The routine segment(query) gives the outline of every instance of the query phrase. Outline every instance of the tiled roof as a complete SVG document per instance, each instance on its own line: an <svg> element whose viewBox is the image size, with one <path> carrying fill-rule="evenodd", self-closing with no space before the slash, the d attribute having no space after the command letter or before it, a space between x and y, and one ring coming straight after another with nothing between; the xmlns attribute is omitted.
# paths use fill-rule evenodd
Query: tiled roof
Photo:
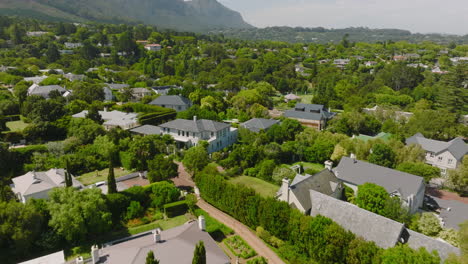
<svg viewBox="0 0 468 264"><path fill-rule="evenodd" d="M419 144L424 150L432 152L438 154L444 151L448 151L460 162L468 152L468 146L460 136L448 142L441 141L429 139L425 138L421 133L417 133L411 137L406 140L406 144Z"/></svg>
<svg viewBox="0 0 468 264"><path fill-rule="evenodd" d="M27 173L26 174L12 179L14 185L13 190L16 193L20 193L24 196L25 195L29 195L51 189L57 187L61 187L65 186L65 169L50 169L49 171L43 172L36 172L32 171ZM83 185L72 177L73 181L73 186L78 187L83 187Z"/></svg>
<svg viewBox="0 0 468 264"><path fill-rule="evenodd" d="M392 220L358 207L350 203L342 201L316 191L310 190L310 198L312 202L311 215L314 216L321 215L331 219L344 228L361 237L368 241L374 241L379 247L386 248L392 247L396 245L404 228L404 224Z"/></svg>
<svg viewBox="0 0 468 264"><path fill-rule="evenodd" d="M323 105L297 103L294 109L287 110L284 112L284 116L286 117L303 119L312 120L326 120L331 118L336 114L334 113L328 112Z"/></svg>
<svg viewBox="0 0 468 264"><path fill-rule="evenodd" d="M131 132L144 135L160 135L161 133L161 128L157 126L149 125L142 125L144 126L137 127L130 130L130 132Z"/></svg>
<svg viewBox="0 0 468 264"><path fill-rule="evenodd" d="M191 101L188 99L184 97L176 95L164 95L160 96L151 102L149 103L152 105L160 105L158 106L165 105L179 105L183 106L187 105L191 105Z"/></svg>
<svg viewBox="0 0 468 264"><path fill-rule="evenodd" d="M459 256L461 252L460 249L451 245L446 242L439 240L435 238L429 237L417 232L407 229L406 228L405 235L407 241L406 243L412 248L417 250L422 247L426 248L427 252L432 252L433 250L437 251L442 260L445 260L451 252Z"/></svg>
<svg viewBox="0 0 468 264"><path fill-rule="evenodd" d="M266 130L272 126L279 123L279 120L271 119L257 118L253 118L239 125L254 132L258 132L262 130Z"/></svg>
<svg viewBox="0 0 468 264"><path fill-rule="evenodd" d="M146 256L151 249L154 253L155 257L162 263L192 263L193 254L196 244L200 241L204 242L206 253L206 264L226 264L231 263L229 259L207 232L201 231L198 227L198 222L194 221L168 230L162 231L161 236L162 242L155 243L151 234L102 248L100 254L101 258L98 263L127 264L138 264L145 263Z"/></svg>
<svg viewBox="0 0 468 264"><path fill-rule="evenodd" d="M403 200L412 194L416 195L421 187L424 183L424 179L418 176L392 169L366 162L357 160L347 157L343 157L338 165L334 170L337 177L342 180L357 185L361 185L365 183L373 183L383 187L389 193L397 191L401 194Z"/></svg>
<svg viewBox="0 0 468 264"><path fill-rule="evenodd" d="M177 129L182 131L195 132L216 132L230 127L229 124L203 119L194 121L194 120L177 119L160 125L160 127L164 128Z"/></svg>

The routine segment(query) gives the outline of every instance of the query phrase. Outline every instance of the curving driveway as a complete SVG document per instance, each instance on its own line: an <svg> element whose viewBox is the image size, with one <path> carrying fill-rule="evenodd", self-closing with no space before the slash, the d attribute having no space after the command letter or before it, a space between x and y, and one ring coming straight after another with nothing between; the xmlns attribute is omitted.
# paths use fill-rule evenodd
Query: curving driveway
<svg viewBox="0 0 468 264"><path fill-rule="evenodd" d="M261 256L266 258L270 264L284 264L284 262L277 256L275 252L270 249L260 238L256 236L256 234L243 224L225 213L204 201L205 200L201 199L197 203L198 207L199 207L208 213L213 217L227 226L231 228L239 235Z"/></svg>

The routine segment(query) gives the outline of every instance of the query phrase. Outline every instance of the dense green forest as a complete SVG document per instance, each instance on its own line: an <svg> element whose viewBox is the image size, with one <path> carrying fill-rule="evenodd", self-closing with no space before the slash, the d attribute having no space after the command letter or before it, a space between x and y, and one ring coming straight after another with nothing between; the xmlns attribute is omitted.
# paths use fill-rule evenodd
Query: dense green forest
<svg viewBox="0 0 468 264"><path fill-rule="evenodd" d="M172 159L181 160L191 173L195 174L205 199L253 228L260 226L277 239L274 243L292 263L313 260L323 263L366 263L362 258L379 259L384 263L390 263L394 256L410 256L414 263L439 263L439 258L424 250L414 251L403 245L383 251L370 243L358 239L327 218L302 216L283 203L258 197L253 190L227 184L223 178L247 175L277 184L285 177L294 177L294 173L287 167L298 162L321 164L327 159L337 163L341 157L355 153L358 159L423 176L427 181L439 175L439 171L424 163L424 152L420 147L404 145L404 139L418 132L429 138L447 141L459 136L467 138L468 130L463 118L468 112L468 64L464 58L468 56L468 46L454 42L445 45L428 42L385 41L378 43L355 42L344 34L339 42L326 44L236 40L220 35L208 35L158 30L154 27L142 25L76 24L0 17L0 203L0 254L12 262L54 250L64 245L69 248L83 242L104 240L106 232L115 227L120 228L148 208L158 209L164 204L177 200L173 185L161 182L177 175ZM296 102L285 102L284 96L289 93L300 94L303 103L321 104L337 113L323 132L303 127L298 121L280 118L282 122L266 132L255 133L239 128L239 143L209 156L203 144L186 151L176 151L175 141L169 136L135 136L122 129L104 130L98 111L106 109L137 113L140 123L157 125L173 118L222 120L237 119L241 122L257 117L268 118L270 111L281 111L293 107ZM9 187L12 178L32 170L41 171L53 168L65 168L76 177L104 169L121 167L129 171L149 171L148 178L154 185L105 196L94 190L75 192L66 188L54 191L50 200L32 200L24 205L16 201ZM155 94L138 99L132 98L131 88L148 88L167 85L182 86L181 90L171 89L168 94L180 94L190 99L194 105L186 111L177 112L146 104L159 96ZM27 94L33 76L42 76L39 85L59 85L72 92L68 98L53 92L46 98ZM467 159L459 169L449 172L448 187L464 195L468 189ZM68 217L62 213L66 205L73 206L73 215L85 215L89 211L100 210L92 219L75 218L77 229L67 228ZM115 98L105 102L103 89L107 83L128 84L126 88L111 91ZM388 140L363 141L352 137L360 134L375 135L381 132L393 134ZM393 215L380 212L386 216L411 225L418 220L405 218L404 213ZM213 161L225 169L224 176L203 167ZM140 40L162 45L160 51L147 51ZM74 118L70 116L88 109L87 118ZM377 105L381 108L372 115L362 110ZM413 113L407 117L401 118L401 111ZM305 172L313 174L317 171L310 168Z"/></svg>

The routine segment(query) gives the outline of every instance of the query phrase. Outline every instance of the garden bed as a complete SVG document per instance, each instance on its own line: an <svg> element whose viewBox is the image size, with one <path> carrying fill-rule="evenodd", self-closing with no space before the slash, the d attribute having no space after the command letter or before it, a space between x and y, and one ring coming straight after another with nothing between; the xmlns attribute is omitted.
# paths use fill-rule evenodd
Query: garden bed
<svg viewBox="0 0 468 264"><path fill-rule="evenodd" d="M247 259L256 256L257 254L240 236L236 235L225 239L224 244L230 249L233 254L244 259Z"/></svg>

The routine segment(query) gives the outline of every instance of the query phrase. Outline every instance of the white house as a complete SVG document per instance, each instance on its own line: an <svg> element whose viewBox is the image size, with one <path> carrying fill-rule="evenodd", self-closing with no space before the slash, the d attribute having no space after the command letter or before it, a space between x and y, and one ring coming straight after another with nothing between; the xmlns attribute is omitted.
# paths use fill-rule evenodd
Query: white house
<svg viewBox="0 0 468 264"><path fill-rule="evenodd" d="M228 124L204 119L198 120L195 116L193 120L177 119L163 124L159 126L163 135L165 134L170 135L178 142L180 147L187 147L196 146L201 141L207 141L209 145L208 148L208 152L210 153L218 151L233 144L237 141L237 137L238 133L237 129Z"/></svg>
<svg viewBox="0 0 468 264"><path fill-rule="evenodd" d="M73 49L78 48L83 46L82 43L81 43L65 42L64 45L67 49Z"/></svg>
<svg viewBox="0 0 468 264"><path fill-rule="evenodd" d="M160 44L148 44L144 46L146 50L151 51L160 51L162 47L161 46Z"/></svg>
<svg viewBox="0 0 468 264"><path fill-rule="evenodd" d="M113 128L119 127L125 130L133 128L139 126L137 115L137 113L127 113L115 110L109 111L103 110L105 111L98 111L104 121L103 125L107 131ZM85 110L81 112L72 116L72 117L77 118L86 118L87 112L89 111Z"/></svg>
<svg viewBox="0 0 468 264"><path fill-rule="evenodd" d="M53 188L65 186L65 174L66 170L62 169L51 169L45 172L39 172L31 171L21 176L16 177L12 179L13 183L11 186L12 190L18 199L20 201L24 203L30 198L43 199L48 199L48 194ZM72 176L73 187L81 189L85 187Z"/></svg>
<svg viewBox="0 0 468 264"><path fill-rule="evenodd" d="M41 86L37 84L32 84L28 89L27 95L29 96L34 95L41 96L47 99L52 91L58 91L61 95L65 97L69 95L69 94L66 89L61 86L57 85L53 85Z"/></svg>
<svg viewBox="0 0 468 264"><path fill-rule="evenodd" d="M159 106L166 108L170 108L176 110L177 112L184 111L191 107L192 106L192 102L188 99L182 96L174 95L162 95L157 98L148 104Z"/></svg>
<svg viewBox="0 0 468 264"><path fill-rule="evenodd" d="M425 160L427 164L437 167L441 169L441 174L446 175L448 169L456 169L461 163L465 155L468 154L468 146L461 137L456 138L448 142L434 140L425 138L421 133L418 133L413 136L405 140L407 145L414 144L420 145L426 152Z"/></svg>

